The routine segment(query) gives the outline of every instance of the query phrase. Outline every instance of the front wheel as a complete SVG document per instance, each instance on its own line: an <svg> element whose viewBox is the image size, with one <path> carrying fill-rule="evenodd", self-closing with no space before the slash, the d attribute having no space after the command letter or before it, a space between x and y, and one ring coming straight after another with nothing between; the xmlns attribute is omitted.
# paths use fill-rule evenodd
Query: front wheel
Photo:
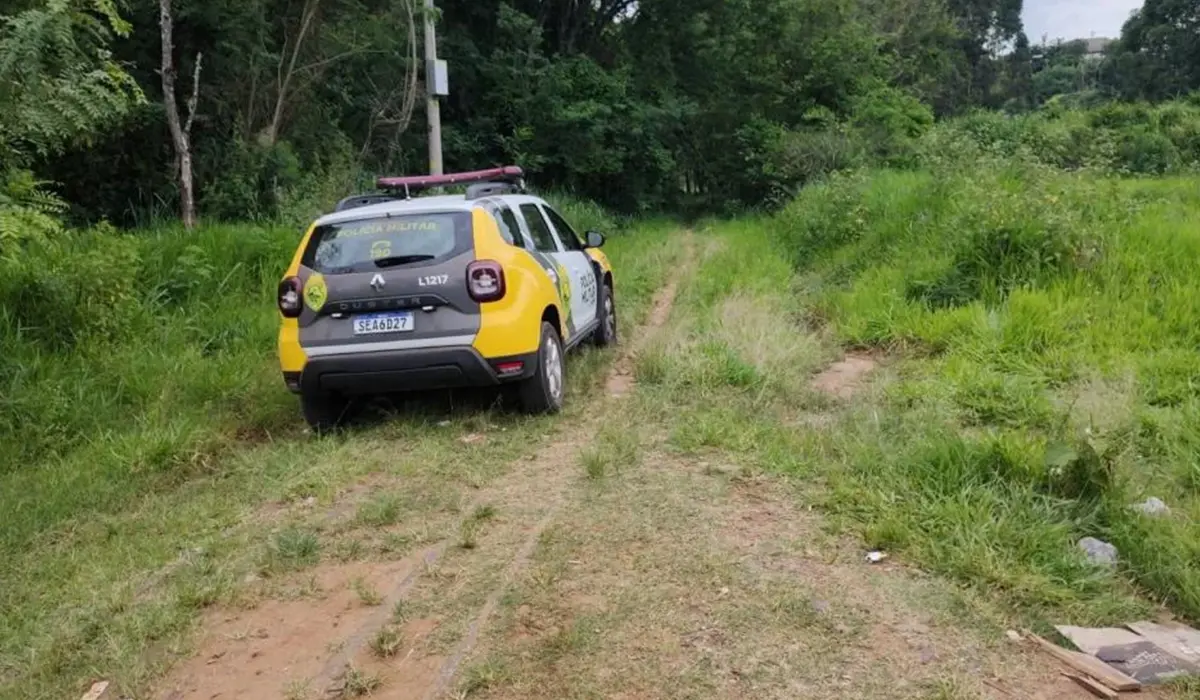
<svg viewBox="0 0 1200 700"><path fill-rule="evenodd" d="M541 339L537 355L537 369L534 374L519 385L519 393L521 405L524 411L531 414L556 413L562 409L565 390L565 364L562 343L558 333L551 324L542 323Z"/></svg>
<svg viewBox="0 0 1200 700"><path fill-rule="evenodd" d="M607 347L617 344L618 340L616 315L612 289L610 284L606 283L600 286L600 323L592 337L592 343L597 347Z"/></svg>
<svg viewBox="0 0 1200 700"><path fill-rule="evenodd" d="M314 433L321 434L332 432L340 426L348 411L349 401L344 397L328 394L302 394L300 399L303 416Z"/></svg>

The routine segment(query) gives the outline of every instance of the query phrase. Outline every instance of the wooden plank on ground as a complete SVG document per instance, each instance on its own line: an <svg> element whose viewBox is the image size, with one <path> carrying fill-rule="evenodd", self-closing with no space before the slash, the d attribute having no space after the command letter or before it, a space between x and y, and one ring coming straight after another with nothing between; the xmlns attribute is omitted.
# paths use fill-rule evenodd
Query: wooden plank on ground
<svg viewBox="0 0 1200 700"><path fill-rule="evenodd" d="M1119 697L1118 693L1099 683L1086 676L1064 672L1062 674L1090 692L1097 697L1111 700Z"/></svg>
<svg viewBox="0 0 1200 700"><path fill-rule="evenodd" d="M1169 625L1159 624L1146 621L1127 624L1128 628L1135 632L1165 651L1178 658L1191 663L1200 665L1200 632L1184 625L1176 623Z"/></svg>
<svg viewBox="0 0 1200 700"><path fill-rule="evenodd" d="M1056 625L1055 629L1067 639L1071 641L1078 650L1090 655L1095 655L1101 648L1138 643L1146 640L1128 629L1114 628L1087 628L1062 625Z"/></svg>
<svg viewBox="0 0 1200 700"><path fill-rule="evenodd" d="M1141 688L1141 683L1096 658L1080 652L1065 649L1046 640L1037 635L1031 633L1026 635L1042 648L1072 668L1089 676L1113 690L1122 691L1137 690Z"/></svg>

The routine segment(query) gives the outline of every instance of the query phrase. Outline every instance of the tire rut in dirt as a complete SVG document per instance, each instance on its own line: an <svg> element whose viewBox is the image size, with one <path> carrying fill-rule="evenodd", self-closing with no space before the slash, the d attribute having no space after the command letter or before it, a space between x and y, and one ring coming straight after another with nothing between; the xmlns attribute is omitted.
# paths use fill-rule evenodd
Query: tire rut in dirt
<svg viewBox="0 0 1200 700"><path fill-rule="evenodd" d="M525 531L516 551L488 592L483 604L469 620L461 637L431 678L428 667L412 666L413 674L397 673L386 681L381 697L402 700L414 699L433 700L442 697L451 690L464 661L469 657L511 583L522 574L534 553L541 538L568 500L574 480L573 475L578 453L593 441L600 422L594 419L611 408L614 402L606 399L620 397L632 389L632 367L637 354L669 318L678 288L678 279L673 279L654 296L650 314L633 344L622 353L605 379L606 395L596 402L596 410L587 412L592 419L587 427L577 425L565 427L568 438L550 443L535 459L535 467L528 470L527 476L544 475L542 480L532 479L524 482L533 496L543 504L537 517L520 519L512 524L519 528L521 523L536 522L533 528ZM417 686L421 685L424 680L424 692L418 692ZM623 391L612 391L619 383Z"/></svg>

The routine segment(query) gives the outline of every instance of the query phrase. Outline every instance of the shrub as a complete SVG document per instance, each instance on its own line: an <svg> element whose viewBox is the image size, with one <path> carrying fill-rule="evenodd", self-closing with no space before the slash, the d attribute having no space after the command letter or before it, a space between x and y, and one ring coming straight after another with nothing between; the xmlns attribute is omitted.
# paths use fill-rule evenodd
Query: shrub
<svg viewBox="0 0 1200 700"><path fill-rule="evenodd" d="M853 117L851 122L861 135L873 157L883 164L894 167L907 167L913 165L916 152L914 141L929 131L934 122L932 109L915 97L893 87L879 87L856 98L851 110Z"/></svg>
<svg viewBox="0 0 1200 700"><path fill-rule="evenodd" d="M781 133L770 153L767 163L767 173L783 188L789 190L818 180L837 172L853 169L863 163L864 147L856 133L840 126L817 130L804 130Z"/></svg>
<svg viewBox="0 0 1200 700"><path fill-rule="evenodd" d="M1117 168L1140 174L1161 174L1177 170L1181 163L1180 154L1174 143L1165 135L1146 126L1136 126L1122 133L1117 150L1118 159Z"/></svg>

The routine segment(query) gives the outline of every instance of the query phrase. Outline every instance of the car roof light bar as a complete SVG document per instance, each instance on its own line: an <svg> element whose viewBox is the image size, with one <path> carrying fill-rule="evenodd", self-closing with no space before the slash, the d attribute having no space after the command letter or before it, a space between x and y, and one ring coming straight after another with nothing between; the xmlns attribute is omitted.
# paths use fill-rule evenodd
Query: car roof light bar
<svg viewBox="0 0 1200 700"><path fill-rule="evenodd" d="M507 166L499 168L459 173L450 173L442 175L411 176L403 177L382 177L377 180L377 186L383 190L403 190L406 197L411 197L412 193L437 187L485 182L504 182L523 187L523 170L517 166Z"/></svg>

